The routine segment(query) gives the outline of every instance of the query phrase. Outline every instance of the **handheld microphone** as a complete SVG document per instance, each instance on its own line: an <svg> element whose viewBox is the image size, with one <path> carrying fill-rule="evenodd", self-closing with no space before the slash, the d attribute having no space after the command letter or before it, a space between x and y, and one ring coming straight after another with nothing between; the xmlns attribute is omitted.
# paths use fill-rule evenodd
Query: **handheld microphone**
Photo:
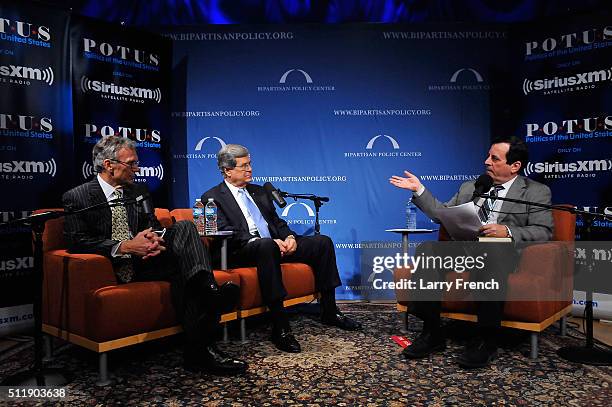
<svg viewBox="0 0 612 407"><path fill-rule="evenodd" d="M478 177L475 183L475 189L472 198L472 200L476 198L490 190L494 183L492 177L487 174L483 174Z"/></svg>
<svg viewBox="0 0 612 407"><path fill-rule="evenodd" d="M279 208L284 208L287 204L281 192L274 187L270 182L266 182L263 186L267 193L271 195L272 198Z"/></svg>
<svg viewBox="0 0 612 407"><path fill-rule="evenodd" d="M149 195L147 194L143 194L138 196L135 198L136 203L141 205L144 213L150 216L154 213L151 203L149 199Z"/></svg>

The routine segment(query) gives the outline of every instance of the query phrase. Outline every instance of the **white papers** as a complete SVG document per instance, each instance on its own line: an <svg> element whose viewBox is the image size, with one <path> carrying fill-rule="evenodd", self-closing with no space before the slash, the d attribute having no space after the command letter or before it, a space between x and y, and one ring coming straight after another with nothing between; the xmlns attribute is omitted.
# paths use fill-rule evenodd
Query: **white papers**
<svg viewBox="0 0 612 407"><path fill-rule="evenodd" d="M453 239L459 241L471 241L476 239L478 235L478 231L482 224L479 218L475 204L471 202L456 206L440 208L436 210L436 216L440 221Z"/></svg>

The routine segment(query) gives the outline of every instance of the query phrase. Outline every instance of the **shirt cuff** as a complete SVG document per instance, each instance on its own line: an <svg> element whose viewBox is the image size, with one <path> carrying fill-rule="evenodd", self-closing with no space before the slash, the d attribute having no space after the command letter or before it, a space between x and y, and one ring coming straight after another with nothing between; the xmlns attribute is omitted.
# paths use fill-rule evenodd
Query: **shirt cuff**
<svg viewBox="0 0 612 407"><path fill-rule="evenodd" d="M250 239L249 238L248 243L250 243L256 240L260 239L260 237L254 237Z"/></svg>
<svg viewBox="0 0 612 407"><path fill-rule="evenodd" d="M111 252L111 257L115 258L116 257L122 257L123 255L118 253L118 250L122 242L119 242L113 246Z"/></svg>
<svg viewBox="0 0 612 407"><path fill-rule="evenodd" d="M417 197L422 195L425 190L425 186L421 184L418 189L414 193Z"/></svg>
<svg viewBox="0 0 612 407"><path fill-rule="evenodd" d="M513 237L512 234L511 230L507 225L503 225L506 227L508 237L512 238Z"/></svg>

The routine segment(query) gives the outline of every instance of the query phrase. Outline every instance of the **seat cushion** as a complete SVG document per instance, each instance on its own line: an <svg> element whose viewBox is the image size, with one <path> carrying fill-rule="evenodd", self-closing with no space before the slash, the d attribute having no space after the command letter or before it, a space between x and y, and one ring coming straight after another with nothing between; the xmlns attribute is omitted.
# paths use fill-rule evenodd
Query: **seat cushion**
<svg viewBox="0 0 612 407"><path fill-rule="evenodd" d="M284 286L287 292L287 299L297 298L315 293L316 289L313 270L308 265L301 263L289 263L281 265ZM244 310L262 306L263 304L257 273L256 267L234 268L230 272L239 276L241 289L239 308Z"/></svg>
<svg viewBox="0 0 612 407"><path fill-rule="evenodd" d="M165 328L177 325L177 320L171 298L170 283L163 281L154 281L152 282L137 282L126 284L103 287L91 292L86 300L86 337L98 342L106 341ZM215 278L219 284L229 281L239 285L240 277L224 271L214 271Z"/></svg>

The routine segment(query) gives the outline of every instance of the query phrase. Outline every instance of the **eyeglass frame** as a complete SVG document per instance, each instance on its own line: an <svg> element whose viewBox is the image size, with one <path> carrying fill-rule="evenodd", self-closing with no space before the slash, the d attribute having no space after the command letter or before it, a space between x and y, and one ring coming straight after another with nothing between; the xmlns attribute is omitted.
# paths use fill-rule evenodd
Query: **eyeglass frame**
<svg viewBox="0 0 612 407"><path fill-rule="evenodd" d="M253 166L252 161L247 162L249 163L245 163L239 166L237 165L232 168L233 169L237 169L243 171L253 170Z"/></svg>
<svg viewBox="0 0 612 407"><path fill-rule="evenodd" d="M115 159L109 159L109 161L110 161L122 164L127 166L133 169L135 168L139 168L140 162L141 161L137 160L132 162L126 162Z"/></svg>

